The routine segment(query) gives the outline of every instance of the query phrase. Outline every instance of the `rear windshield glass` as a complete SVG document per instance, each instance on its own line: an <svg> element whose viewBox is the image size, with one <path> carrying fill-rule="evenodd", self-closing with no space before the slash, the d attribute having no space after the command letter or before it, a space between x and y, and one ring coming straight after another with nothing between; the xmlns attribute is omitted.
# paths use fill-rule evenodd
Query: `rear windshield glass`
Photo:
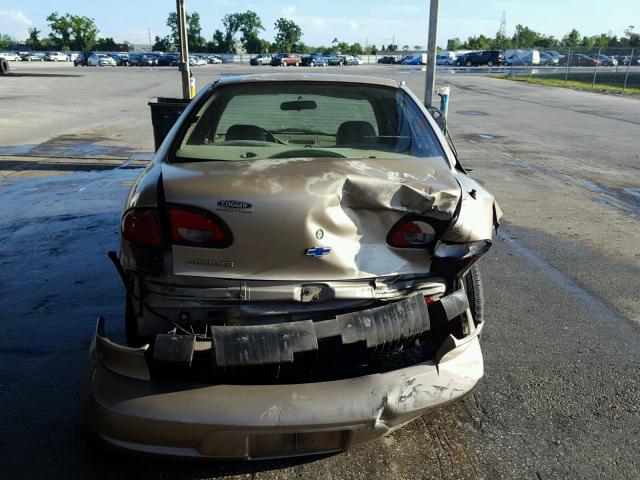
<svg viewBox="0 0 640 480"><path fill-rule="evenodd" d="M325 157L345 158L444 157L441 147L429 123L413 100L403 90L386 87L320 82L271 82L231 85L217 88L198 111L192 114L188 127L175 154L175 161L244 160L272 158Z"/></svg>

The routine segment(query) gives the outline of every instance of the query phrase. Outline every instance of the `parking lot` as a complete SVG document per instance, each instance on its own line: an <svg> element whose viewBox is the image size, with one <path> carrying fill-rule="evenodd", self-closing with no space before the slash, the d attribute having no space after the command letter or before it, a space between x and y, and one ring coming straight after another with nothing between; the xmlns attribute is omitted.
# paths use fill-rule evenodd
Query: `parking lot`
<svg viewBox="0 0 640 480"><path fill-rule="evenodd" d="M87 372L87 353L98 313L107 317L111 336L122 339L123 288L105 252L118 249L120 211L129 187L152 153L153 139L148 103L153 98L180 95L179 72L174 68L74 68L71 64L11 64L14 75L0 79L0 297L2 336L0 340L0 456L5 478L363 478L487 478L640 478L640 205L640 99L525 84L449 69L439 69L436 82L451 87L449 124L461 161L496 197L505 215L493 249L481 262L488 318L482 338L486 373L478 388L462 402L434 411L385 438L334 456L269 462L215 464L129 458L105 451L90 443L85 432L83 406ZM422 97L425 74L419 66L363 65L304 70L382 76L405 82ZM224 75L287 70L283 68L225 64L193 69L198 89Z"/></svg>

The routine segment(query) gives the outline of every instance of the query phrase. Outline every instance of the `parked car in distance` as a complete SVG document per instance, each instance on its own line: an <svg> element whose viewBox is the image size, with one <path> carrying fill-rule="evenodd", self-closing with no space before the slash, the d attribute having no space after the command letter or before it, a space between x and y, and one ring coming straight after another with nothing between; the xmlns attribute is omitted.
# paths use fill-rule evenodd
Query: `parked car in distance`
<svg viewBox="0 0 640 480"><path fill-rule="evenodd" d="M489 67L502 65L505 61L503 53L498 50L481 50L483 51L472 52L466 55L464 61L464 65L468 67L473 66L487 66Z"/></svg>
<svg viewBox="0 0 640 480"><path fill-rule="evenodd" d="M400 60L398 56L392 55L386 55L378 59L378 63L381 64L395 64L399 63Z"/></svg>
<svg viewBox="0 0 640 480"><path fill-rule="evenodd" d="M323 67L328 65L327 58L323 57L322 53L317 53L317 52L302 57L301 65L304 66L319 67Z"/></svg>
<svg viewBox="0 0 640 480"><path fill-rule="evenodd" d="M90 350L87 425L101 442L139 453L218 459L258 459L333 453L389 433L431 410L465 398L485 375L480 339L486 322L482 282L476 263L489 251L502 214L491 193L466 173L428 110L402 81L347 75L297 74L224 77L205 87L175 123L153 161L133 183L121 215L120 254L109 254L124 283L124 327L127 345L109 338L109 331L121 331L99 316Z"/></svg>
<svg viewBox="0 0 640 480"><path fill-rule="evenodd" d="M94 53L94 54L88 57L87 64L89 66L111 66L116 67L116 61L112 58L105 54Z"/></svg>
<svg viewBox="0 0 640 480"><path fill-rule="evenodd" d="M67 60L67 54L66 54L62 52L55 52L51 51L53 52L47 52L45 56L45 60L48 61L58 62L59 61L66 62Z"/></svg>
<svg viewBox="0 0 640 480"><path fill-rule="evenodd" d="M266 65L270 65L272 60L272 56L269 54L258 54L250 59L250 65L259 66Z"/></svg>
<svg viewBox="0 0 640 480"><path fill-rule="evenodd" d="M600 66L608 67L609 66L616 66L618 65L618 61L615 57L602 54L595 54L590 57L597 61Z"/></svg>
<svg viewBox="0 0 640 480"><path fill-rule="evenodd" d="M114 52L106 54L108 55L115 61L117 66L127 66L129 63L128 55L125 53L112 53Z"/></svg>
<svg viewBox="0 0 640 480"><path fill-rule="evenodd" d="M209 65L210 64L220 64L224 63L223 59L220 57L216 55L207 55L203 57Z"/></svg>
<svg viewBox="0 0 640 480"><path fill-rule="evenodd" d="M357 61L353 55L340 55L342 58L344 62L343 65L350 66L357 65Z"/></svg>
<svg viewBox="0 0 640 480"><path fill-rule="evenodd" d="M158 64L158 66L175 66L179 65L180 61L180 55L178 54L173 53L171 54L167 54L161 55L157 58Z"/></svg>
<svg viewBox="0 0 640 480"><path fill-rule="evenodd" d="M273 66L299 66L302 61L301 55L294 53L280 53L272 57L271 64Z"/></svg>
<svg viewBox="0 0 640 480"><path fill-rule="evenodd" d="M322 54L326 61L329 66L342 66L346 65L346 61L345 57L335 52L325 52Z"/></svg>
<svg viewBox="0 0 640 480"><path fill-rule="evenodd" d="M454 64L456 66L463 66L465 65L467 60L467 56L474 52L468 52L466 53L457 55Z"/></svg>
<svg viewBox="0 0 640 480"><path fill-rule="evenodd" d="M153 66L158 65L158 56L153 54L148 53L144 54L140 53L128 53L129 66Z"/></svg>
<svg viewBox="0 0 640 480"><path fill-rule="evenodd" d="M444 66L452 65L454 64L456 59L455 55L451 52L447 52L445 53L441 53L436 56L436 65L446 65Z"/></svg>
<svg viewBox="0 0 640 480"><path fill-rule="evenodd" d="M559 62L559 58L555 57L550 54L546 52L540 52L540 65L545 66L557 66Z"/></svg>
<svg viewBox="0 0 640 480"><path fill-rule="evenodd" d="M353 60L353 65L361 65L363 62L362 58L358 55L354 55L352 56Z"/></svg>
<svg viewBox="0 0 640 480"><path fill-rule="evenodd" d="M567 65L567 61L570 66L577 66L594 67L599 65L598 61L584 54L573 53L559 60L559 64L563 65Z"/></svg>
<svg viewBox="0 0 640 480"><path fill-rule="evenodd" d="M21 56L21 60L30 62L35 61L44 62L45 60L45 53L43 52L31 52Z"/></svg>
<svg viewBox="0 0 640 480"><path fill-rule="evenodd" d="M413 54L415 55L410 55L404 58L401 62L401 64L408 65L426 65L427 61L427 54Z"/></svg>
<svg viewBox="0 0 640 480"><path fill-rule="evenodd" d="M0 52L0 58L3 58L8 61L16 61L20 60L20 56L15 52Z"/></svg>

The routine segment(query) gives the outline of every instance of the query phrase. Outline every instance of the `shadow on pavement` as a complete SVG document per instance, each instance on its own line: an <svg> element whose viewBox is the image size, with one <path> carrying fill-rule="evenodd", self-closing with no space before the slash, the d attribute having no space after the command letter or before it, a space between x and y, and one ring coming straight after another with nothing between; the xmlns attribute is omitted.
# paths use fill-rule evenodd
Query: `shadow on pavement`
<svg viewBox="0 0 640 480"><path fill-rule="evenodd" d="M4 75L10 77L83 77L83 74L70 74L48 73L20 73L10 72Z"/></svg>

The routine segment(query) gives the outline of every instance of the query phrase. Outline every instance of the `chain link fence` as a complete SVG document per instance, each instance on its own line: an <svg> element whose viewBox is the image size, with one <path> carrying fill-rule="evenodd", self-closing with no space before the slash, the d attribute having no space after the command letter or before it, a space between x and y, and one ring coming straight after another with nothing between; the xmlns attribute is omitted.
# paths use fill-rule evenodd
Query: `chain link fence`
<svg viewBox="0 0 640 480"><path fill-rule="evenodd" d="M640 48L580 47L573 48L560 48L545 50L518 50L505 52L505 61L508 75L518 79L551 85L584 88L626 94L640 94Z"/></svg>

